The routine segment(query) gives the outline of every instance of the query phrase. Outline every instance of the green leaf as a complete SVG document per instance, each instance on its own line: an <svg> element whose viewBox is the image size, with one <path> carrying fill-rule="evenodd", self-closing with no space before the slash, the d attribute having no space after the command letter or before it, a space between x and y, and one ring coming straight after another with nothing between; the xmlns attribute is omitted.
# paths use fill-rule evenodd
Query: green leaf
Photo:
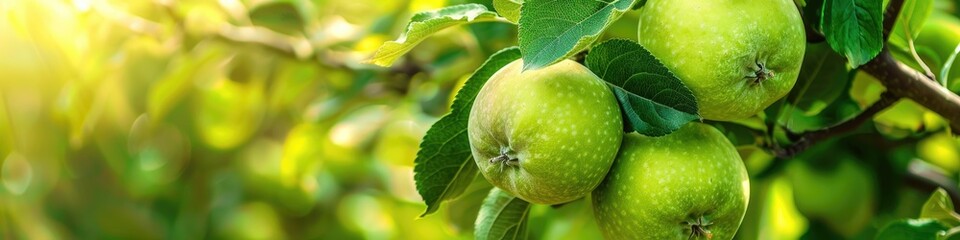
<svg viewBox="0 0 960 240"><path fill-rule="evenodd" d="M604 30L621 16L625 11L630 10L635 0L605 0L581 1L530 0L526 0L521 8L519 23L519 46L523 54L524 70L537 69L550 65L570 56L586 48L597 39Z"/></svg>
<svg viewBox="0 0 960 240"><path fill-rule="evenodd" d="M249 15L251 21L254 25L263 26L285 34L290 34L303 33L306 24L303 14L300 10L302 8L297 2L286 0L288 1L275 1L262 3L255 6L250 10Z"/></svg>
<svg viewBox="0 0 960 240"><path fill-rule="evenodd" d="M953 66L953 64L958 54L960 54L960 43L955 48L955 50L951 53L941 69L940 78L939 78L941 85L946 86L950 89L956 91L954 87L950 85L949 78L949 73Z"/></svg>
<svg viewBox="0 0 960 240"><path fill-rule="evenodd" d="M855 68L873 59L879 53L883 46L882 29L882 0L825 0L822 19L822 28L828 42L833 49L847 58L850 65Z"/></svg>
<svg viewBox="0 0 960 240"><path fill-rule="evenodd" d="M471 107L476 96L489 77L504 66L513 61L520 58L520 52L515 46L494 54L468 79L462 89L458 92L451 108L451 112L432 125L424 137L415 160L414 175L417 190L427 205L427 209L421 216L435 212L443 201L452 199L463 193L477 175L478 169L472 158L467 131L467 124Z"/></svg>
<svg viewBox="0 0 960 240"><path fill-rule="evenodd" d="M955 227L960 226L960 216L954 210L954 206L950 197L944 189L938 188L923 206L921 211L920 218L929 218L937 220L948 227Z"/></svg>
<svg viewBox="0 0 960 240"><path fill-rule="evenodd" d="M476 221L475 239L482 240L489 240L496 239L500 240L513 239L526 239L526 231L527 219L529 215L530 204L525 201L495 187L484 201Z"/></svg>
<svg viewBox="0 0 960 240"><path fill-rule="evenodd" d="M614 39L603 43L593 48L586 58L586 66L610 85L620 104L625 121L625 131L633 131L650 136L663 136L676 130L686 123L700 118L696 99L690 90L656 58L639 44L628 40Z"/></svg>
<svg viewBox="0 0 960 240"><path fill-rule="evenodd" d="M892 45L904 50L910 49L907 41L909 39L916 39L920 32L921 28L929 15L932 13L933 7L933 0L905 0L899 15L892 31L891 32L889 42Z"/></svg>
<svg viewBox="0 0 960 240"><path fill-rule="evenodd" d="M512 22L517 23L520 17L520 11L523 0L494 0L493 5L496 11L502 16Z"/></svg>
<svg viewBox="0 0 960 240"><path fill-rule="evenodd" d="M948 228L933 219L906 219L896 221L889 224L879 231L875 239L878 240L935 240L944 233Z"/></svg>
<svg viewBox="0 0 960 240"><path fill-rule="evenodd" d="M490 11L484 6L479 4L463 4L442 8L437 10L418 13L411 18L411 22L407 26L405 32L401 34L397 40L385 42L368 62L381 66L390 66L401 56L412 50L415 46L433 34L447 28L464 24L480 22L499 21L508 21L498 16L496 12Z"/></svg>
<svg viewBox="0 0 960 240"><path fill-rule="evenodd" d="M803 112L804 115L811 116L818 114L838 98L844 91L849 81L849 72L844 64L839 64L845 61L843 57L832 51L826 43L808 44L796 85L790 93L788 97L789 102Z"/></svg>

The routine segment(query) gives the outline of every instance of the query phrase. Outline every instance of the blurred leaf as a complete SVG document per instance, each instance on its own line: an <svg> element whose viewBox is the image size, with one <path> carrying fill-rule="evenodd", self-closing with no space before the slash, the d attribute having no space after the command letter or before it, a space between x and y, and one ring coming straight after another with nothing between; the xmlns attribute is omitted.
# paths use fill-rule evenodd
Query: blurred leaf
<svg viewBox="0 0 960 240"><path fill-rule="evenodd" d="M273 1L254 6L249 13L250 20L256 25L262 26L287 34L302 33L306 24L304 16L294 1Z"/></svg>
<svg viewBox="0 0 960 240"><path fill-rule="evenodd" d="M519 46L523 54L524 70L537 69L550 65L575 54L586 48L598 38L603 31L634 5L634 0L563 1L547 0L526 0L521 8L519 23Z"/></svg>
<svg viewBox="0 0 960 240"><path fill-rule="evenodd" d="M433 11L422 12L414 15L405 30L397 40L387 42L382 45L368 62L374 64L381 66L390 66L401 56L413 49L419 43L431 35L444 29L455 26L470 23L492 21L504 21L506 20L498 16L496 12L488 11L487 8L479 4L465 4L447 7Z"/></svg>
<svg viewBox="0 0 960 240"><path fill-rule="evenodd" d="M818 114L835 100L843 93L848 82L849 82L847 69L845 65L841 64L846 59L832 51L826 43L819 44L808 44L796 85L789 95L788 98L792 105L800 109L806 115L810 116Z"/></svg>
<svg viewBox="0 0 960 240"><path fill-rule="evenodd" d="M626 131L633 131L650 136L661 136L671 133L688 122L699 118L697 102L691 91L657 59L649 52L637 43L627 40L618 40L614 39L603 43L592 49L586 60L587 67L601 78L609 83L619 102L625 119Z"/></svg>
<svg viewBox="0 0 960 240"><path fill-rule="evenodd" d="M857 67L874 58L880 51L883 45L882 30L882 0L826 0L824 4L824 12L822 18L823 31L827 41L833 49L847 58L851 67Z"/></svg>
<svg viewBox="0 0 960 240"><path fill-rule="evenodd" d="M468 79L464 87L458 92L453 104L451 112L432 125L423 139L416 159L414 168L417 190L425 201L427 208L421 217L434 212L439 208L442 201L455 198L465 190L478 173L478 169L472 158L467 131L467 122L473 102L477 94L490 76L509 63L520 58L520 51L516 48L507 48L493 55Z"/></svg>
<svg viewBox="0 0 960 240"><path fill-rule="evenodd" d="M889 224L879 231L875 239L880 240L935 240L948 228L941 224L937 221L932 219L907 219L895 221Z"/></svg>
<svg viewBox="0 0 960 240"><path fill-rule="evenodd" d="M525 201L497 188L493 188L487 197L484 202L476 221L476 230L474 235L475 239L481 240L504 239L526 239L526 227L529 214L530 204Z"/></svg>
<svg viewBox="0 0 960 240"><path fill-rule="evenodd" d="M167 114L175 105L179 103L187 92L193 88L194 78L200 71L211 68L213 63L217 61L222 53L219 48L197 48L197 52L192 52L191 55L185 56L177 63L172 65L173 69L169 69L166 76L152 86L148 95L147 108L147 114L157 121L163 121Z"/></svg>
<svg viewBox="0 0 960 240"><path fill-rule="evenodd" d="M954 211L954 207L950 197L944 189L938 188L931 196L923 206L921 211L920 218L931 218L936 220L948 227L955 227L960 226L960 216Z"/></svg>
<svg viewBox="0 0 960 240"><path fill-rule="evenodd" d="M523 0L493 0L493 5L496 11L502 16L512 22L517 23L520 17L520 10Z"/></svg>
<svg viewBox="0 0 960 240"><path fill-rule="evenodd" d="M478 176L463 195L449 202L445 207L447 216L446 221L456 229L460 233L468 233L475 230L475 223L479 212L484 200L490 192L493 186L483 177Z"/></svg>
<svg viewBox="0 0 960 240"><path fill-rule="evenodd" d="M952 69L957 56L960 52L960 42L955 49L949 56L945 62L941 70L939 80L943 86L948 86L952 91L956 92L960 91L959 87L954 87L951 85L949 73ZM957 84L953 83L955 85Z"/></svg>
<svg viewBox="0 0 960 240"><path fill-rule="evenodd" d="M805 3L806 3L802 8L802 13L804 24L812 26L813 29L817 31L822 31L821 18L823 10L824 0L806 0Z"/></svg>

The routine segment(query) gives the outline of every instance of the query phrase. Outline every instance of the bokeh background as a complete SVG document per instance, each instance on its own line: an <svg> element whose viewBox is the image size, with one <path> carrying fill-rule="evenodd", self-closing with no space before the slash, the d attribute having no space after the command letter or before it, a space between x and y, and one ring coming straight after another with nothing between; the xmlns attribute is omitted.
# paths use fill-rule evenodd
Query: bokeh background
<svg viewBox="0 0 960 240"><path fill-rule="evenodd" d="M425 208L413 184L413 163L420 139L432 123L448 111L455 91L490 54L516 43L516 26L504 23L481 23L448 29L423 42L391 68L363 64L382 42L397 38L413 13L468 2L490 5L490 1L450 0L135 0L2 0L0 8L0 239L470 239L479 204L491 187L480 177L462 197L447 203L435 214L419 217ZM796 239L819 228L843 232L798 214L789 174L765 174L773 158L755 147L740 147L753 180L751 203L739 239ZM870 199L853 201L860 211L848 215L867 223L844 236L866 236L894 218L915 217L929 193L891 182L880 192L875 169L853 167L838 178L811 178L814 186L841 185L836 192L807 191L824 205L841 207L832 214L851 210L831 197L849 194ZM528 230L532 239L600 239L588 201L580 200L561 206L534 206ZM930 149L955 176L960 164L957 140L944 136ZM637 19L635 10L613 25L603 38L636 38ZM826 147L811 154L833 158L850 158ZM915 156L914 145L908 145L906 159ZM894 198L878 206L880 197Z"/></svg>

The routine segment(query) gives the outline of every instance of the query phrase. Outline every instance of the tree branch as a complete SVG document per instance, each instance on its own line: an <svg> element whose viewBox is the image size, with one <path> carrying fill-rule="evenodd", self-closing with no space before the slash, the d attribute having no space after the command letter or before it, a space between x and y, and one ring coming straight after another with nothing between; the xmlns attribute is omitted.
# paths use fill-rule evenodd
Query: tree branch
<svg viewBox="0 0 960 240"><path fill-rule="evenodd" d="M890 0L887 7L884 12L883 19L883 42L886 44L898 18L899 13L900 13L905 0Z"/></svg>
<svg viewBox="0 0 960 240"><path fill-rule="evenodd" d="M949 195L954 207L954 211L960 212L960 190L952 178L925 166L922 160L912 160L907 168L906 176L905 180L907 184L919 190L932 192L939 188L944 189Z"/></svg>
<svg viewBox="0 0 960 240"><path fill-rule="evenodd" d="M960 134L960 96L951 92L946 88L928 78L923 74L895 60L886 48L877 57L863 66L862 70L873 76L881 82L890 92L899 97L908 98L936 113L947 120L953 132Z"/></svg>
<svg viewBox="0 0 960 240"><path fill-rule="evenodd" d="M829 127L817 130L796 134L800 137L789 146L785 147L774 146L773 154L780 158L790 158L804 151L820 141L856 130L861 125L871 119L877 114L897 102L900 98L888 92L884 92L879 100L854 117Z"/></svg>

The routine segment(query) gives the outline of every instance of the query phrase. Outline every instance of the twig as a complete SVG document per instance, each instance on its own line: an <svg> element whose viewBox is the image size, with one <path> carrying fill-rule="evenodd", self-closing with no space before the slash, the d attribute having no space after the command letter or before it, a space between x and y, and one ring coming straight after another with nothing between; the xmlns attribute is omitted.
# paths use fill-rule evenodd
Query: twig
<svg viewBox="0 0 960 240"><path fill-rule="evenodd" d="M949 195L954 207L954 211L960 212L960 190L953 179L929 168L923 166L924 163L920 160L914 160L908 165L905 182L918 190L933 192L938 188L944 189Z"/></svg>
<svg viewBox="0 0 960 240"><path fill-rule="evenodd" d="M863 70L877 79L893 94L900 97L908 98L914 101L930 110L935 112L948 121L951 128L954 133L960 133L960 97L928 78L923 74L895 60L886 48L878 56L862 67Z"/></svg>
<svg viewBox="0 0 960 240"><path fill-rule="evenodd" d="M848 133L859 128L862 124L871 119L879 112L889 107L899 100L900 98L888 92L884 92L879 100L867 108L862 112L852 118L832 126L817 130L797 134L798 140L786 147L773 146L773 154L780 158L790 158L804 151L815 144L823 140L840 135Z"/></svg>

